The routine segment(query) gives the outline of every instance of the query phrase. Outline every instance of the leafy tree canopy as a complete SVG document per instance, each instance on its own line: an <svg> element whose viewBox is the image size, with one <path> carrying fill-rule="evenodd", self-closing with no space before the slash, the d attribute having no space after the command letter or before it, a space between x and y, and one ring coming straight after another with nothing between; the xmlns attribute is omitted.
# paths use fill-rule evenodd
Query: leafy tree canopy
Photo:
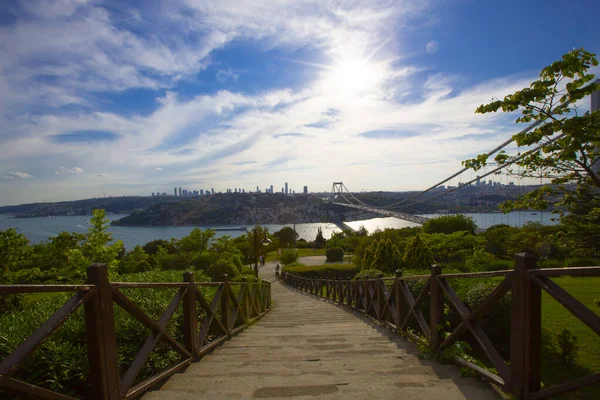
<svg viewBox="0 0 600 400"><path fill-rule="evenodd" d="M466 231L470 234L474 234L477 226L471 217L460 214L456 215L447 215L434 218L427 220L423 225L423 233L439 233L450 234L456 232Z"/></svg>
<svg viewBox="0 0 600 400"><path fill-rule="evenodd" d="M506 212L516 209L546 209L551 202L579 215L585 215L600 207L600 170L598 166L600 154L600 110L581 115L577 111L576 103L600 88L598 84L590 82L595 78L588 70L598 64L595 54L580 48L563 55L561 59L544 68L537 79L526 88L478 107L476 113L482 114L499 111L508 112L520 111L522 115L515 119L517 123L539 123L534 129L516 134L512 137L521 151L512 158L502 151L495 158L495 163L507 166L508 173L521 177L547 179L551 183L526 194L517 200L504 202L501 208ZM467 167L478 170L489 164L486 153L462 162Z"/></svg>
<svg viewBox="0 0 600 400"><path fill-rule="evenodd" d="M272 235L279 241L281 247L289 247L293 245L295 241L299 236L297 232L293 228L286 226Z"/></svg>

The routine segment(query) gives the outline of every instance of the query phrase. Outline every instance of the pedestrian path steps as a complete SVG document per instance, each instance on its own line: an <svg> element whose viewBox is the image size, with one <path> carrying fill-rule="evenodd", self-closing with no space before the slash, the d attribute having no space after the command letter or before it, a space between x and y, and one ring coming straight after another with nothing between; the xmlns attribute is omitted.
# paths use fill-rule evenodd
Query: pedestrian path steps
<svg viewBox="0 0 600 400"><path fill-rule="evenodd" d="M461 378L457 368L423 361L418 358L414 345L384 329L373 325L371 321L330 303L307 296L277 282L272 285L273 309L256 324L247 329L204 358L202 362L192 364L182 373L174 375L158 390L145 394L145 400L169 399L233 399L252 398L285 399L444 399L498 399L497 393L486 383L474 378ZM269 263L260 271L268 279L273 279L275 266Z"/></svg>

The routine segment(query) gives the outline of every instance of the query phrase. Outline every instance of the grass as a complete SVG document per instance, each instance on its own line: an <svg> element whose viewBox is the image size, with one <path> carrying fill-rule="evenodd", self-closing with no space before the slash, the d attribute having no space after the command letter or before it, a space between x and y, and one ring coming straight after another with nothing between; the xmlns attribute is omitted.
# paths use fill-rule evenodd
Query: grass
<svg viewBox="0 0 600 400"><path fill-rule="evenodd" d="M297 250L299 254L299 257L305 257L321 255L325 255L326 249L299 248ZM266 254L266 262L278 261L277 260L277 251L273 251Z"/></svg>
<svg viewBox="0 0 600 400"><path fill-rule="evenodd" d="M543 363L542 379L546 387L600 371L600 337L573 315L553 298L543 290L542 299L542 332L546 342L542 352ZM600 315L600 308L592 302L600 295L600 278L584 278L563 277L552 280L597 314ZM575 365L565 365L560 361L556 348L556 336L566 328L578 338L579 350ZM570 394L568 393L560 397L566 399L600 399L600 385L595 385L587 388L580 389Z"/></svg>

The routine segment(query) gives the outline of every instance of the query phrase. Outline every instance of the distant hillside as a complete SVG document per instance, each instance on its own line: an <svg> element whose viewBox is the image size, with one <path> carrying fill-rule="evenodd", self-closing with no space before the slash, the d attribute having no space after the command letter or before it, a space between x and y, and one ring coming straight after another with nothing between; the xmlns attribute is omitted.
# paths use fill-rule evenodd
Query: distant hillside
<svg viewBox="0 0 600 400"><path fill-rule="evenodd" d="M230 193L228 194L216 194L209 196L194 198L174 203L164 203L155 205L146 210L139 211L112 223L116 225L139 226L213 225L242 225L260 223L264 224L273 223L279 224L295 222L318 222L343 220L348 209L325 202L318 197L301 195L291 196L286 196L282 194L252 194Z"/></svg>
<svg viewBox="0 0 600 400"><path fill-rule="evenodd" d="M183 198L171 196L157 197L126 196L124 197L116 197L98 198L70 201L50 203L35 203L0 207L0 214L12 214L19 218L73 215L89 215L93 209L102 208L111 213L120 214L128 214L141 209L145 209L159 203L172 202L179 202Z"/></svg>

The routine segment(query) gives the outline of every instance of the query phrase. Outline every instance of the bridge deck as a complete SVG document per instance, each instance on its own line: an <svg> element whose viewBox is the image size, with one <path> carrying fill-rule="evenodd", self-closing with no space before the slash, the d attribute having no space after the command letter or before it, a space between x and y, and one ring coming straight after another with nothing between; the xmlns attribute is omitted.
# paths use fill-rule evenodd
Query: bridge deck
<svg viewBox="0 0 600 400"><path fill-rule="evenodd" d="M145 400L172 399L214 399L267 398L276 399L289 398L298 399L444 399L499 399L498 394L488 385L480 380L461 378L458 369L452 366L443 366L418 359L414 345L382 328L375 326L369 320L326 302L298 293L276 282L271 289L274 307L263 319L205 357L201 362L193 364L183 373L172 376L160 390L145 394ZM273 277L273 265L269 264L260 272L270 279Z"/></svg>

